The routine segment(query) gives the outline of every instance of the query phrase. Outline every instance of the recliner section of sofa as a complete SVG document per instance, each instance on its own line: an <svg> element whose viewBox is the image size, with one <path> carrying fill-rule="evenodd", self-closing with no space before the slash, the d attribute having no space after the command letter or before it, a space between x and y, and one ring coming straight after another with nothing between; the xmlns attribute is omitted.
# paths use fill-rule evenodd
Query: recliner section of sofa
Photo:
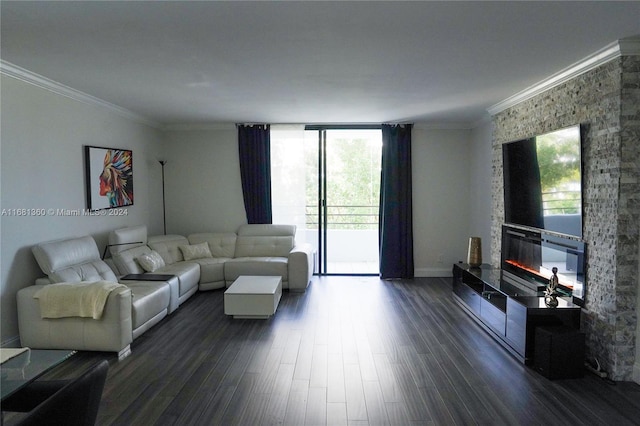
<svg viewBox="0 0 640 426"><path fill-rule="evenodd" d="M140 265L137 258L154 250L160 254L166 265L152 272L155 274L174 275L177 279L177 288L172 292L170 313L195 293L198 289L198 283L200 279L200 269L197 264L184 262L179 246L189 244L188 240L184 237L176 235L166 235L148 238L146 225L127 227L110 232L109 237L109 246L112 256L112 261L121 277L128 274L142 274L146 272ZM175 285L171 280L170 285Z"/></svg>
<svg viewBox="0 0 640 426"><path fill-rule="evenodd" d="M117 352L121 359L130 353L130 344L134 339L159 322L167 315L170 298L170 289L168 283L163 281L126 281L126 288L119 288L109 294L101 320L77 317L48 319L41 318L39 302L34 296L45 284L87 282L106 280L115 282L119 281L114 272L101 258L96 244L91 236L60 240L41 243L33 247L32 251L37 262L48 278L37 280L38 284L21 289L17 294L19 332L22 346L45 349L67 349Z"/></svg>
<svg viewBox="0 0 640 426"><path fill-rule="evenodd" d="M282 288L289 288L289 276L288 272L289 262L288 256L294 246L295 232L295 227L290 225L247 225L239 227L234 258L229 260L225 265L225 276L226 286L231 285L240 275L253 275L282 276Z"/></svg>
<svg viewBox="0 0 640 426"><path fill-rule="evenodd" d="M185 237L177 235L163 235L149 238L148 243L149 247L159 253L162 257L165 263L165 267L161 268L153 273L170 274L178 277L180 287L179 296L179 303L181 304L190 297L197 292L201 275L200 268L195 262L185 262L179 246L189 245L188 241Z"/></svg>

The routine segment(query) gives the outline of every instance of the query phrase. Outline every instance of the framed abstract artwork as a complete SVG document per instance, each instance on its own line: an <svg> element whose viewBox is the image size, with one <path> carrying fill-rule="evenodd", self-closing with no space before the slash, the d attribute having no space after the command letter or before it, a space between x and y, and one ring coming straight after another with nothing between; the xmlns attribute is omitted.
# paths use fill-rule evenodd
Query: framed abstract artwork
<svg viewBox="0 0 640 426"><path fill-rule="evenodd" d="M90 146L85 146L85 174L87 205L88 210L98 210L123 207L133 205L134 201L133 182L133 163L131 150Z"/></svg>

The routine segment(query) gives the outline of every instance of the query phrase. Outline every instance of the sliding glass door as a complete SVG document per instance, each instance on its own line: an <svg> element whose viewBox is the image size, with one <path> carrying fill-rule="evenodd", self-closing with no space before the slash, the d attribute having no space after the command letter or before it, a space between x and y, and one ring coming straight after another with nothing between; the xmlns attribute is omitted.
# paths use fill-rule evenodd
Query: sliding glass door
<svg viewBox="0 0 640 426"><path fill-rule="evenodd" d="M380 127L355 127L299 126L280 126L272 125L271 132L273 222L297 224L297 240L311 243L316 251L316 273L348 275L379 274L378 250L378 226L382 137Z"/></svg>
<svg viewBox="0 0 640 426"><path fill-rule="evenodd" d="M381 147L381 130L348 129L350 130L332 129L326 131L325 194L325 221L326 273L378 273L378 223L380 191Z"/></svg>
<svg viewBox="0 0 640 426"><path fill-rule="evenodd" d="M318 170L314 177L309 176L307 213L309 226L317 229L315 242L318 248L320 272L326 274L378 274L378 209L380 189L381 147L381 131L377 129L355 128L307 128L308 142L316 138L317 150L317 167L313 166L308 170Z"/></svg>

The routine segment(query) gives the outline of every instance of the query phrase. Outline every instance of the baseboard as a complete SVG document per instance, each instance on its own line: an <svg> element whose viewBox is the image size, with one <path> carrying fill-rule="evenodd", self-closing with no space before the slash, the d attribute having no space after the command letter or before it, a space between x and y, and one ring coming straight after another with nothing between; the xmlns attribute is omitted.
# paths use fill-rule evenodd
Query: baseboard
<svg viewBox="0 0 640 426"><path fill-rule="evenodd" d="M427 268L414 268L414 277L452 277L452 267L435 268L429 267Z"/></svg>

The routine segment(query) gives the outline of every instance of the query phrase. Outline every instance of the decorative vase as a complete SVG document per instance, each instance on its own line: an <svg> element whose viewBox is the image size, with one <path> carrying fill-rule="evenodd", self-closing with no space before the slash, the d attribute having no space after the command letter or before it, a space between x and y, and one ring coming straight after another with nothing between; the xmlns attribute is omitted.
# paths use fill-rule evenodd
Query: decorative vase
<svg viewBox="0 0 640 426"><path fill-rule="evenodd" d="M469 237L469 243L467 261L470 267L477 268L482 264L482 258L481 237Z"/></svg>

